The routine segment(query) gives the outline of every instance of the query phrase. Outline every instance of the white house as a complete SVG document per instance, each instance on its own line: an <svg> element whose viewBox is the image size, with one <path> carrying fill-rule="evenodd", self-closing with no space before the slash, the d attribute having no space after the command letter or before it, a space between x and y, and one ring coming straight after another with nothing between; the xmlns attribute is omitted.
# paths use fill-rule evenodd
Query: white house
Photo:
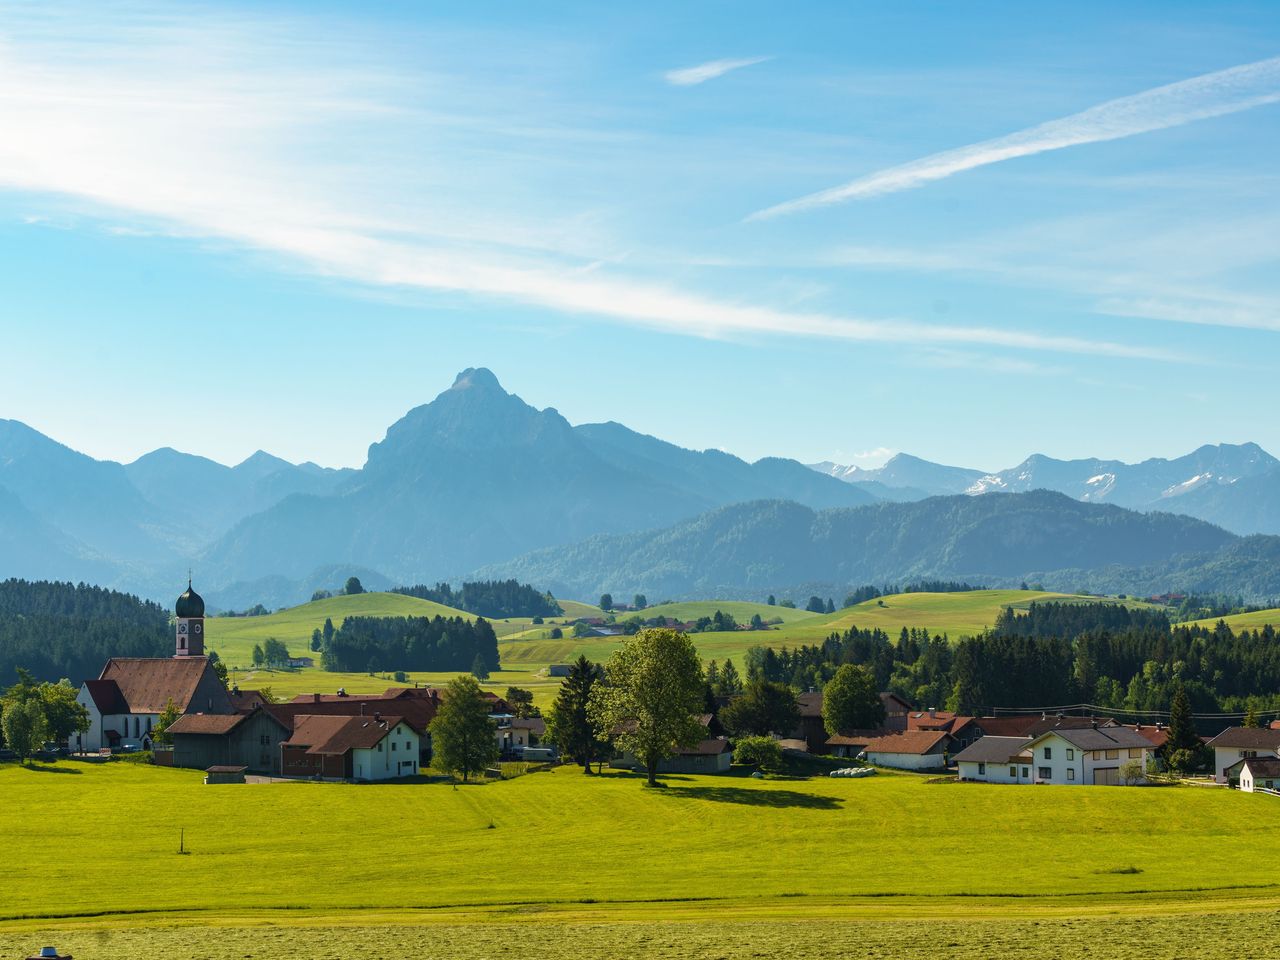
<svg viewBox="0 0 1280 960"><path fill-rule="evenodd" d="M946 731L904 731L870 739L863 751L868 762L885 767L912 770L929 770L945 768L947 764L946 753L952 739Z"/></svg>
<svg viewBox="0 0 1280 960"><path fill-rule="evenodd" d="M1124 783L1122 768L1131 762L1137 762L1143 775L1152 746L1150 740L1134 730L1126 727L1091 727L1082 729L1058 729L1044 733L1030 741L1026 748L1031 754L1032 782L1071 785L1120 785Z"/></svg>
<svg viewBox="0 0 1280 960"><path fill-rule="evenodd" d="M1261 758L1274 758L1280 756L1280 729L1233 727L1224 731L1206 744L1214 750L1215 757L1214 768L1215 780L1220 783L1227 783L1231 777L1227 769L1234 766L1242 759Z"/></svg>
<svg viewBox="0 0 1280 960"><path fill-rule="evenodd" d="M960 780L996 783L1033 783L1032 756L1028 746L1031 742L1031 737L984 736L964 749L954 757Z"/></svg>
<svg viewBox="0 0 1280 960"><path fill-rule="evenodd" d="M1240 791L1248 792L1263 791L1280 792L1280 758L1259 758L1247 758L1240 762L1238 778Z"/></svg>
<svg viewBox="0 0 1280 960"><path fill-rule="evenodd" d="M420 734L405 718L375 714L370 716L322 715L295 716L293 734L281 744L281 770L285 775L368 781L380 781L419 774Z"/></svg>

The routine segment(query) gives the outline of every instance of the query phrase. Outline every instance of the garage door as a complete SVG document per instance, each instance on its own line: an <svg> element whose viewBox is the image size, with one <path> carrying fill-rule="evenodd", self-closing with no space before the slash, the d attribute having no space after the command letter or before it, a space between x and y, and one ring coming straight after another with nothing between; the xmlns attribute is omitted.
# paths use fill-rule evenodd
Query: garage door
<svg viewBox="0 0 1280 960"><path fill-rule="evenodd" d="M1094 770L1094 785L1111 785L1116 786L1120 785L1119 768L1100 768Z"/></svg>

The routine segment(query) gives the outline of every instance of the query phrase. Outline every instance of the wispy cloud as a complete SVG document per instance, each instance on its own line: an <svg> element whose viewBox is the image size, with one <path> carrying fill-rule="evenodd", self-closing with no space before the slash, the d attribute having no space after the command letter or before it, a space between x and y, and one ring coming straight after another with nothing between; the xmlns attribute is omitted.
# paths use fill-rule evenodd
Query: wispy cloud
<svg viewBox="0 0 1280 960"><path fill-rule="evenodd" d="M393 71L379 50L349 49L331 37L308 40L308 25L177 18L164 6L134 25L122 18L96 19L90 6L82 14L4 37L0 51L0 188L71 199L77 213L96 214L110 226L222 241L269 255L278 266L379 288L459 295L702 338L799 337L912 345L981 345L1006 349L1169 361L1186 360L1165 348L983 325L941 325L896 318L786 309L710 296L626 274L608 250L588 249L574 212L536 210L523 220L509 211L511 198L499 192L511 180L509 155L484 178L472 160L493 155L492 136L509 136L507 115L492 120L502 134L484 130L485 114L461 99L474 91L470 78Z"/></svg>
<svg viewBox="0 0 1280 960"><path fill-rule="evenodd" d="M692 86L720 77L734 70L772 60L772 56L759 56L748 58L715 60L689 67L670 70L664 74L664 78L669 84L679 86Z"/></svg>
<svg viewBox="0 0 1280 960"><path fill-rule="evenodd" d="M749 220L763 219L842 202L873 197L917 187L955 174L1011 159L1084 144L1113 140L1233 113L1280 101L1280 56L1211 73L1106 102L1067 117L1060 118L998 138L934 154L909 163L882 170L838 186L766 208L750 215Z"/></svg>

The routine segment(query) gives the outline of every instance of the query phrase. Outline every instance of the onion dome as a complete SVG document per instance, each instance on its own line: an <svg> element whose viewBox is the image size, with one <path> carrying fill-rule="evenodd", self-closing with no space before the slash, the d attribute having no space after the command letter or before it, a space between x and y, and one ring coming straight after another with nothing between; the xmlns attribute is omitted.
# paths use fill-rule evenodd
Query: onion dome
<svg viewBox="0 0 1280 960"><path fill-rule="evenodd" d="M205 614L205 607L203 599L193 590L189 580L188 588L177 600L175 606L175 613L178 618L186 619L191 618L203 618Z"/></svg>

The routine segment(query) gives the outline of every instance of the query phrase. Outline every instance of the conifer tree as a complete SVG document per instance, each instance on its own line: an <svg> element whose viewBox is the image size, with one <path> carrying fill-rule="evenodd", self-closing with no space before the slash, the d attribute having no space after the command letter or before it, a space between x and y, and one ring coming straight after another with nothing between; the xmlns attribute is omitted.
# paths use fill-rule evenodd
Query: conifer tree
<svg viewBox="0 0 1280 960"><path fill-rule="evenodd" d="M608 744L599 735L589 712L589 708L593 689L602 679L602 669L581 654L572 666L547 717L548 739L558 747L562 754L582 766L585 772L589 773L591 762L602 755Z"/></svg>
<svg viewBox="0 0 1280 960"><path fill-rule="evenodd" d="M1170 708L1167 748L1170 752L1181 750L1198 750L1201 746L1201 741L1196 732L1192 715L1190 701L1183 685L1179 682L1175 690Z"/></svg>

